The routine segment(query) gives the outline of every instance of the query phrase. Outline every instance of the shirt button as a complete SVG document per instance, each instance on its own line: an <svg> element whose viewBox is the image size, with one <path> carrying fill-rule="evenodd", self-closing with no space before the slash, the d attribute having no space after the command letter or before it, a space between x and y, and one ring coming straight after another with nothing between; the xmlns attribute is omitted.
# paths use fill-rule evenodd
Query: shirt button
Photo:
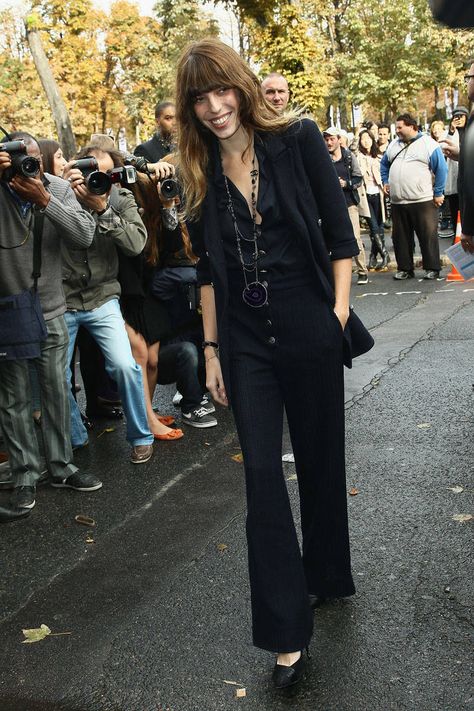
<svg viewBox="0 0 474 711"><path fill-rule="evenodd" d="M270 336L267 341L269 345L275 345L276 341L275 337L271 336Z"/></svg>
<svg viewBox="0 0 474 711"><path fill-rule="evenodd" d="M259 256L263 256L262 257L266 255L266 251L265 251L261 249L258 252Z"/></svg>

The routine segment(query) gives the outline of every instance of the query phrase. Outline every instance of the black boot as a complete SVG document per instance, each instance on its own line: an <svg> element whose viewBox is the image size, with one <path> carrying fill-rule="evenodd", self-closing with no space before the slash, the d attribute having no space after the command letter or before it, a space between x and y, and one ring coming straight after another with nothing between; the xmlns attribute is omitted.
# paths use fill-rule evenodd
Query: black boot
<svg viewBox="0 0 474 711"><path fill-rule="evenodd" d="M375 271L377 268L377 257L378 251L375 239L373 235L370 235L371 243L371 250L369 258L368 267L369 271Z"/></svg>
<svg viewBox="0 0 474 711"><path fill-rule="evenodd" d="M390 257L387 249L385 243L384 234L379 234L381 235L376 235L375 239L377 246L377 248L382 257L382 263L376 269L380 271L385 271L388 269L388 265L390 261Z"/></svg>

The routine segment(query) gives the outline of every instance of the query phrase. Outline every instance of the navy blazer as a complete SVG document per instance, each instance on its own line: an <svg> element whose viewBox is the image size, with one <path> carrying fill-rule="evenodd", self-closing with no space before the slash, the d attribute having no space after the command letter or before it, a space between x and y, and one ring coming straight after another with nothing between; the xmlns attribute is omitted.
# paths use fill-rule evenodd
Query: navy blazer
<svg viewBox="0 0 474 711"><path fill-rule="evenodd" d="M261 140L267 157L271 161L276 193L289 227L314 270L316 284L322 297L332 306L334 305L334 286L331 261L356 256L359 251L341 187L322 135L314 122L309 119L301 119L280 134L259 132L255 140ZM226 263L222 242L213 176L218 152L212 151L209 168L207 193L202 205L200 220L188 224L193 250L199 260L197 267L198 281L201 285L212 284L214 288L219 342L224 382L229 393L228 343L229 339L227 313L228 291Z"/></svg>

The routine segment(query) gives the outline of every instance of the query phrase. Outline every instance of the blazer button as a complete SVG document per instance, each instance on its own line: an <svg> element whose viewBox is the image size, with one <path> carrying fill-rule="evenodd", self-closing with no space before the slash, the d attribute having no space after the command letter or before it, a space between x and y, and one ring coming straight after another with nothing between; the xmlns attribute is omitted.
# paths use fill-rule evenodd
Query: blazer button
<svg viewBox="0 0 474 711"><path fill-rule="evenodd" d="M271 320L269 319L267 320L266 321L266 326L271 327L273 326L271 325L273 325Z"/></svg>
<svg viewBox="0 0 474 711"><path fill-rule="evenodd" d="M209 253L207 250L205 253L207 257L209 257Z"/></svg>
<svg viewBox="0 0 474 711"><path fill-rule="evenodd" d="M275 337L271 336L270 336L267 341L269 345L275 345L276 341Z"/></svg>

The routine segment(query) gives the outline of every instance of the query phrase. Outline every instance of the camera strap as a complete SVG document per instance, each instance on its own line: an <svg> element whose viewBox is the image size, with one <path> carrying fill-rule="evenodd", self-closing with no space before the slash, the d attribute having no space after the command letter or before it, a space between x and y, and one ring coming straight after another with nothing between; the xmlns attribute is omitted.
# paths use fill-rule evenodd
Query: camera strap
<svg viewBox="0 0 474 711"><path fill-rule="evenodd" d="M33 209L34 222L33 231L33 270L32 275L34 283L34 289L37 290L38 280L41 275L41 254L44 218L44 213Z"/></svg>

